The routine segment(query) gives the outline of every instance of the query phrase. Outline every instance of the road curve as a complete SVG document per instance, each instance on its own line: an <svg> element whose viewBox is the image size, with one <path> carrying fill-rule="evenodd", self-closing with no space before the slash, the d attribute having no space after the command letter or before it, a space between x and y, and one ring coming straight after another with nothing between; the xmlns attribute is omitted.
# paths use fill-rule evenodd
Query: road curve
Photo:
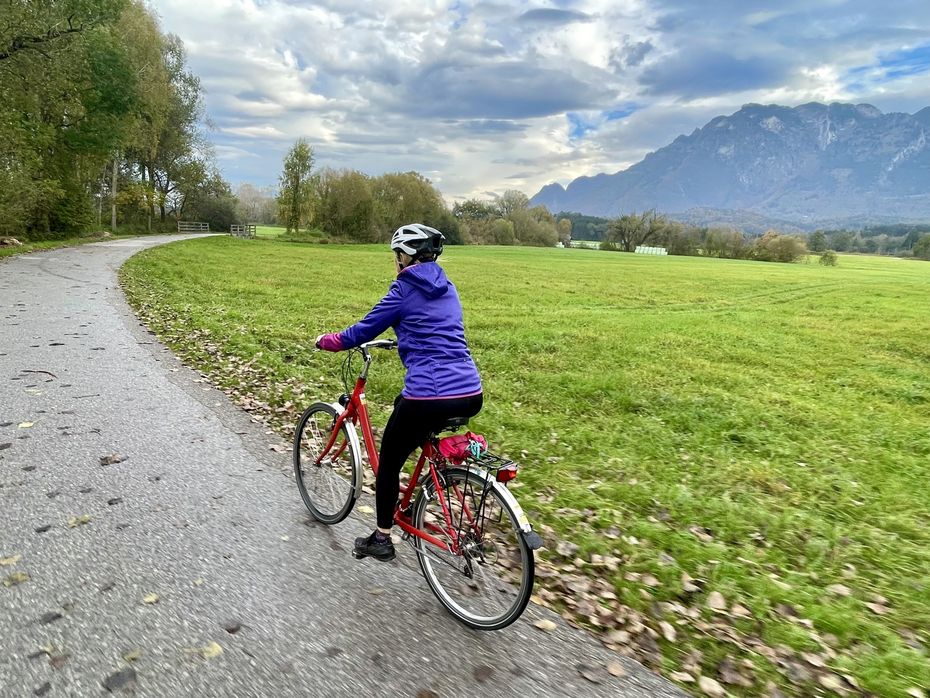
<svg viewBox="0 0 930 698"><path fill-rule="evenodd" d="M14 257L0 263L0 583L0 693L8 695L92 696L126 692L141 696L641 696L681 696L676 688L627 659L625 678L610 676L603 666L616 658L589 636L532 605L518 624L498 633L467 630L446 614L427 588L406 545L392 564L352 560L349 551L353 537L368 531L370 523L356 516L331 529L310 522L289 473L289 455L269 451L269 444L281 442L180 363L136 321L117 286L116 270L133 252L178 238L167 236L107 242ZM545 634L532 625L540 616L558 620L557 630ZM101 456L125 456L123 461L101 466Z"/></svg>

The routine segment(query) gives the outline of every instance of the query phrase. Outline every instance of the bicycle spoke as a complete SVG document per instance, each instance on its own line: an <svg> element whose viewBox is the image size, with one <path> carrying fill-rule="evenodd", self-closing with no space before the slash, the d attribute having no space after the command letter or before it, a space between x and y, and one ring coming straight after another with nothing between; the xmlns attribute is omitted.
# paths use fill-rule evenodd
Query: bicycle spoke
<svg viewBox="0 0 930 698"><path fill-rule="evenodd" d="M447 553L419 540L416 545L424 573L440 600L456 615L475 627L501 627L512 621L523 609L531 591L533 568L532 554L523 541L513 514L506 508L491 484L465 471L446 473L447 480L441 492L420 500L415 515L417 527L448 529L442 537L447 540L458 539L457 554ZM440 498L444 499L448 509L444 512Z"/></svg>
<svg viewBox="0 0 930 698"><path fill-rule="evenodd" d="M345 425L340 426L340 430L328 451L324 450L331 440L336 414L329 405L319 403L306 412L301 424L301 432L295 436L295 468L302 497L315 518L325 523L334 523L345 517L354 502L357 454L348 437Z"/></svg>

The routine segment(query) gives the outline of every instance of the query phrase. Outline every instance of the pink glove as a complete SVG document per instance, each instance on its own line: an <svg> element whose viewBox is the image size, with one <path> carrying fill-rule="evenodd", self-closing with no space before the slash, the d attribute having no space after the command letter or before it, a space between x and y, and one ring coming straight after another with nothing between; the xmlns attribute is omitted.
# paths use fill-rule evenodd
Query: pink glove
<svg viewBox="0 0 930 698"><path fill-rule="evenodd" d="M335 333L320 335L317 339L315 344L318 348L326 351L335 352L343 350L342 340L339 334Z"/></svg>

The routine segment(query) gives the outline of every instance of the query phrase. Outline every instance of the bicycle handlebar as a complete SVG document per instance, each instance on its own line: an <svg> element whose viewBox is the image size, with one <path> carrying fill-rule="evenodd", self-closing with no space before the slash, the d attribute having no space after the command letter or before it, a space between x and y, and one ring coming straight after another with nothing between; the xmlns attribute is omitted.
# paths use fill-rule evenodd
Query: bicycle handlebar
<svg viewBox="0 0 930 698"><path fill-rule="evenodd" d="M389 350L395 349L397 346L397 341L394 339L379 339L359 345L359 348L365 350L373 348Z"/></svg>

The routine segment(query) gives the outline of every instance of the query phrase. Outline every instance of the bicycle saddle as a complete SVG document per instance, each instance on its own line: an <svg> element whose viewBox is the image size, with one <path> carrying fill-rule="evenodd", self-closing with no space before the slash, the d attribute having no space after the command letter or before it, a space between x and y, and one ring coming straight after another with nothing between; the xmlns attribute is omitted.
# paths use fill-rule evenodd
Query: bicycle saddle
<svg viewBox="0 0 930 698"><path fill-rule="evenodd" d="M437 433L445 431L454 431L467 425L469 421L470 417L450 417L445 420L436 428L435 432Z"/></svg>

